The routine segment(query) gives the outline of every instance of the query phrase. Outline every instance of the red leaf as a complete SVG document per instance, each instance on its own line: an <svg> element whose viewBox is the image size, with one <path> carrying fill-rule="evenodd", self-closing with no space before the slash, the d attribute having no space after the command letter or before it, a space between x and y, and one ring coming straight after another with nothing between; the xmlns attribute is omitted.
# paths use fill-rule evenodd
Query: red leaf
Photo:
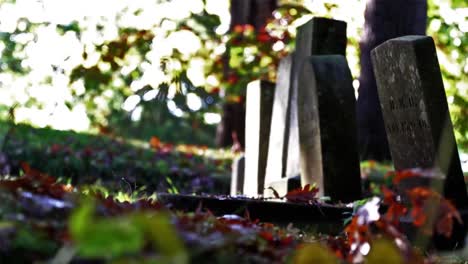
<svg viewBox="0 0 468 264"><path fill-rule="evenodd" d="M413 219L413 224L418 227L420 227L426 222L427 218L427 217L422 207L414 207L411 212L411 216Z"/></svg>
<svg viewBox="0 0 468 264"><path fill-rule="evenodd" d="M398 202L396 198L396 194L390 189L384 186L382 186L381 191L382 189L383 197L383 202L389 206L387 212L385 213L385 217L387 221L389 221L394 225L398 225L399 223L400 217L404 216L407 212L407 208L400 202Z"/></svg>
<svg viewBox="0 0 468 264"><path fill-rule="evenodd" d="M445 199L444 198L441 202L437 221L436 222L436 232L449 238L452 234L453 228L453 219L455 219L461 224L463 223L462 219L459 213L453 204L449 201Z"/></svg>
<svg viewBox="0 0 468 264"><path fill-rule="evenodd" d="M218 87L213 88L210 92L211 94L215 94L216 95L220 93L220 88Z"/></svg>
<svg viewBox="0 0 468 264"><path fill-rule="evenodd" d="M269 42L272 38L271 37L268 33L264 32L266 33L259 33L257 36L257 41L264 43L265 43Z"/></svg>
<svg viewBox="0 0 468 264"><path fill-rule="evenodd" d="M274 240L274 239L273 235L269 232L265 231L260 231L259 234L259 236L268 241L270 241L270 242Z"/></svg>
<svg viewBox="0 0 468 264"><path fill-rule="evenodd" d="M51 153L54 154L58 153L62 148L62 146L58 144L53 144L50 148Z"/></svg>
<svg viewBox="0 0 468 264"><path fill-rule="evenodd" d="M413 168L415 169L409 169L397 171L393 173L393 178L392 180L393 184L398 185L401 181L409 178L418 177L423 177L425 173L430 173L429 171L425 171L418 168Z"/></svg>
<svg viewBox="0 0 468 264"><path fill-rule="evenodd" d="M407 211L407 208L403 205L399 203L392 203L394 204L390 205L385 215L386 220L390 221L393 225L397 226L400 222L400 218L405 215L406 215Z"/></svg>
<svg viewBox="0 0 468 264"><path fill-rule="evenodd" d="M69 185L64 185L56 182L55 178L48 175L37 170L31 168L29 164L25 162L21 162L21 166L25 174L24 176L17 179L0 181L0 186L4 187L11 191L16 191L17 189L21 189L29 191L37 194L48 195L55 198L61 198L67 193L72 191L73 187Z"/></svg>
<svg viewBox="0 0 468 264"><path fill-rule="evenodd" d="M453 204L438 193L430 189L423 187L415 187L407 191L412 203L412 208L411 215L413 218L413 224L419 227L424 225L427 221L428 216L427 215L426 210L430 210L435 205L439 206L435 221L435 225L434 227L436 232L447 237L452 236L453 226L453 219L457 220L460 224L463 223L461 216Z"/></svg>
<svg viewBox="0 0 468 264"><path fill-rule="evenodd" d="M282 238L280 242L283 246L287 246L291 244L294 240L292 236L287 236L283 238Z"/></svg>
<svg viewBox="0 0 468 264"><path fill-rule="evenodd" d="M305 188L300 188L293 190L289 192L284 196L289 202L302 203L310 203L315 202L317 198L316 196L318 192L318 188L316 187L312 187L308 184L303 187Z"/></svg>
<svg viewBox="0 0 468 264"><path fill-rule="evenodd" d="M383 194L383 202L388 205L389 205L395 201L396 194L390 189L387 187L382 185L381 190Z"/></svg>
<svg viewBox="0 0 468 264"><path fill-rule="evenodd" d="M239 78L239 76L235 74L230 74L228 77L228 83L230 84L234 84L238 82Z"/></svg>

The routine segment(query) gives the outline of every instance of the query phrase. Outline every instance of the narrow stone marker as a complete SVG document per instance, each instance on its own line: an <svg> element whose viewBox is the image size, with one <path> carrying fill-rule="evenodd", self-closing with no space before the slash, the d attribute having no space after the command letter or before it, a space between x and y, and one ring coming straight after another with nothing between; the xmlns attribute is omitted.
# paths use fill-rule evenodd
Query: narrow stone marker
<svg viewBox="0 0 468 264"><path fill-rule="evenodd" d="M238 194L243 192L244 177L245 165L245 157L246 156L242 155L233 160L232 167L231 183L230 188L230 195L234 196Z"/></svg>
<svg viewBox="0 0 468 264"><path fill-rule="evenodd" d="M290 58L286 58L279 70L278 77L278 90L283 90L275 92L283 96L288 95L288 98L280 97L275 95L275 103L273 113L274 116L271 130L275 133L283 133L284 138L283 149L276 148L274 144L270 151L280 151L285 154L280 158L276 157L268 160L267 177L266 187L271 186L275 188L281 196L286 194L287 190L297 187L297 180L301 174L299 138L298 107L298 89L297 82L300 66L306 57L313 55L339 54L345 55L347 42L346 31L346 22L319 17L315 17L298 28L295 51ZM266 189L264 194L271 197L271 192ZM277 116L286 116L285 123ZM279 100L286 100L287 106L283 108L283 102ZM278 173L281 173L282 180L278 180ZM286 128L283 132L281 130L283 124ZM275 134L273 140L277 140ZM281 158L282 163L278 164ZM287 73L289 67L290 74ZM278 155L274 154L269 153L269 155ZM279 170L281 164L281 172Z"/></svg>
<svg viewBox="0 0 468 264"><path fill-rule="evenodd" d="M246 112L246 121L245 128L246 134L245 141L246 145L245 150L245 162L244 183L243 188L244 194L255 196L263 193L266 164L267 159L271 120L275 84L263 80L249 83L247 87Z"/></svg>
<svg viewBox="0 0 468 264"><path fill-rule="evenodd" d="M372 61L377 82L378 92L391 153L395 169L400 170L410 168L435 168L440 170L445 177L443 190L446 197L454 202L458 208L468 207L468 199L464 180L445 93L434 43L431 37L423 36L406 36L387 41L376 48L372 52Z"/></svg>
<svg viewBox="0 0 468 264"><path fill-rule="evenodd" d="M291 54L281 60L278 69L272 113L271 127L270 132L268 154L265 179L265 183L271 183L280 181L285 174L286 170L287 152L287 142L289 135L289 130L288 126L289 120L288 111L291 92L291 76L293 60L293 55ZM271 196L266 191L265 193L267 196ZM278 189L274 185L273 188Z"/></svg>
<svg viewBox="0 0 468 264"><path fill-rule="evenodd" d="M310 56L303 64L298 79L298 112L301 161L301 176L302 184L316 184L319 189L319 195L329 196L333 201L351 202L361 198L361 184L357 138L357 132L354 90L352 86L352 77L345 57L341 55Z"/></svg>

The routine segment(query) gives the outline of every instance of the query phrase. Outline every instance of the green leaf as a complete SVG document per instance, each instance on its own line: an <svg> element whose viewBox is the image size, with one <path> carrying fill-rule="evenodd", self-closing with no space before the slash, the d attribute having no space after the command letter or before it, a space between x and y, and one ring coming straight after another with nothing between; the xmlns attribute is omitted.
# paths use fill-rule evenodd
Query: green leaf
<svg viewBox="0 0 468 264"><path fill-rule="evenodd" d="M144 236L140 229L131 224L133 223L125 218L117 218L115 219L95 221L94 224L89 223L91 226L87 229L79 247L79 252L84 256L94 257L111 256L120 256L124 254L133 253L140 251L144 244Z"/></svg>
<svg viewBox="0 0 468 264"><path fill-rule="evenodd" d="M81 32L80 26L77 21L74 21L70 23L65 25L58 24L57 27L57 31L62 35L69 31L75 32L75 33L79 35Z"/></svg>
<svg viewBox="0 0 468 264"><path fill-rule="evenodd" d="M47 254L50 254L56 250L58 246L55 242L51 241L45 234L39 231L32 229L28 227L22 227L17 230L15 238L13 243L15 248L30 250Z"/></svg>
<svg viewBox="0 0 468 264"><path fill-rule="evenodd" d="M94 204L92 200L86 200L72 215L70 219L70 232L77 246L79 255L86 257L115 257L130 253L135 253L141 250L144 244L144 236L142 230L133 224L131 220L127 217L122 217L107 219L95 219L93 216L94 208Z"/></svg>
<svg viewBox="0 0 468 264"><path fill-rule="evenodd" d="M465 0L452 0L452 8L464 8L468 7L468 2Z"/></svg>
<svg viewBox="0 0 468 264"><path fill-rule="evenodd" d="M204 27L209 35L213 36L216 35L215 31L217 27L221 24L221 20L219 16L212 14L207 13L204 9L204 12L201 14L192 14L191 18Z"/></svg>
<svg viewBox="0 0 468 264"><path fill-rule="evenodd" d="M190 262L185 248L174 227L170 220L170 217L165 214L160 213L152 215L144 214L138 214L134 216L134 223L139 226L154 244L155 250L163 255L167 259L172 261L168 263L178 263L182 264Z"/></svg>

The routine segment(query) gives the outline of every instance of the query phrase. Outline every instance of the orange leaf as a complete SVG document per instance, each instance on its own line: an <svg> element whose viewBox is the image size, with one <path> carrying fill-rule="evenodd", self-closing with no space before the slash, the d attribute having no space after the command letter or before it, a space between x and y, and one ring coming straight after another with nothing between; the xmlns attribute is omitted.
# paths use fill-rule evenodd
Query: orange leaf
<svg viewBox="0 0 468 264"><path fill-rule="evenodd" d="M152 148L157 149L160 147L161 143L158 137L154 136L152 136L150 140L150 145Z"/></svg>

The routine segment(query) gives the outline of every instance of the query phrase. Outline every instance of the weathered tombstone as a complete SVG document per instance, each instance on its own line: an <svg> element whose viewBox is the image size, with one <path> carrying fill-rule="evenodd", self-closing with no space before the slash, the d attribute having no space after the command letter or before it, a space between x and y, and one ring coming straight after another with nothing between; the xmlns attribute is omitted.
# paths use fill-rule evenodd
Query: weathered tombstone
<svg viewBox="0 0 468 264"><path fill-rule="evenodd" d="M281 107L276 104L278 100L275 95L275 107L282 108L277 111L274 108L274 114L279 111L286 111L286 113L281 112L282 115L286 115L285 122L286 129L284 135L283 153L286 155L282 157L282 165L281 176L283 180L276 182L278 177L277 174L268 175L268 181L265 187L272 186L283 196L287 190L293 189L296 185L296 180L301 173L300 158L298 113L297 102L298 98L297 89L298 91L297 82L299 68L304 59L311 55L315 55L338 54L345 55L347 42L346 33L346 22L319 17L315 17L297 29L296 49L291 57L290 78L287 83L285 82L276 88L280 89L289 90L288 93L284 92L283 94L288 94L287 102L288 104L286 108ZM274 118L277 123L272 124L272 130L281 129L282 125L281 120L276 120L277 114ZM264 195L271 195L270 191L266 189ZM279 158L275 158L273 162L278 162ZM286 61L284 68L288 67ZM273 152L279 149L272 149ZM281 73L279 71L278 78ZM269 172L273 170L267 169ZM279 173L277 171L272 173Z"/></svg>
<svg viewBox="0 0 468 264"><path fill-rule="evenodd" d="M434 43L431 37L423 36L406 36L387 41L372 51L372 61L377 82L378 92L393 162L396 170L416 167L423 168L435 168L440 170L445 177L443 189L446 197L452 200L458 208L467 207L468 201L466 189L447 103Z"/></svg>
<svg viewBox="0 0 468 264"><path fill-rule="evenodd" d="M337 201L350 202L361 198L361 184L357 138L357 132L354 90L352 86L352 77L345 57L341 55L322 55L320 56L312 56L305 60L298 76L298 105L299 135L301 159L301 176L302 184L315 183L319 188L319 195L329 196L332 200Z"/></svg>
<svg viewBox="0 0 468 264"><path fill-rule="evenodd" d="M264 185L265 172L268 150L269 138L274 92L274 84L267 81L255 81L248 84L247 88L246 111L246 125L245 123L246 133L245 162L244 182L243 189L245 195L257 195L263 193Z"/></svg>
<svg viewBox="0 0 468 264"><path fill-rule="evenodd" d="M297 102L298 98L298 86L297 81L299 70L303 62L308 56L315 55L338 54L345 55L347 42L346 31L346 22L318 17L314 17L308 22L298 28L296 40L294 64L293 63L292 90L290 112L290 116L287 167L286 172L286 177L292 177L300 174L300 166L299 130ZM301 175L301 180L304 178Z"/></svg>
<svg viewBox="0 0 468 264"><path fill-rule="evenodd" d="M233 160L232 167L231 183L230 190L230 195L234 196L238 194L243 192L244 177L245 163L245 157L246 156L242 155Z"/></svg>
<svg viewBox="0 0 468 264"><path fill-rule="evenodd" d="M268 155L267 162L265 179L265 183L273 183L280 182L286 172L287 150L287 142L289 135L289 130L288 126L289 122L288 109L290 105L291 85L291 76L293 60L293 54L291 54L281 60L278 69L272 113L271 127L270 131ZM271 186L276 189L281 189L281 186ZM276 190L280 192L285 192L281 190Z"/></svg>

